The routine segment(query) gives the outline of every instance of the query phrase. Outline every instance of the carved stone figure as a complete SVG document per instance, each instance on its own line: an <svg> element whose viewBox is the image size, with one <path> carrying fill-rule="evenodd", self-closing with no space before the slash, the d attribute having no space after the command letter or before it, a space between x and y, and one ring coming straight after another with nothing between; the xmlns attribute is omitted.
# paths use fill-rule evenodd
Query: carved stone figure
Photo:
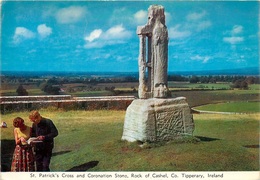
<svg viewBox="0 0 260 180"><path fill-rule="evenodd" d="M139 37L140 41L139 60L139 98L145 99L154 97L159 98L167 98L169 93L168 92L167 76L168 64L168 31L165 22L164 8L158 5L154 5L149 7L148 12L148 21L147 25L143 26L139 26L137 29L137 33ZM146 69L148 74L146 78L146 76ZM147 43L147 51L146 48L146 41Z"/></svg>
<svg viewBox="0 0 260 180"><path fill-rule="evenodd" d="M139 99L135 99L128 107L126 112L122 140L147 142L166 141L187 136L192 136L194 129L193 117L189 106L185 97L171 98L169 97L169 93L167 81L168 61L168 33L165 21L164 8L159 5L151 5L148 10L148 23L144 26L140 26L136 29L140 40L139 49L139 57L138 61L139 69L139 86L138 91Z"/></svg>

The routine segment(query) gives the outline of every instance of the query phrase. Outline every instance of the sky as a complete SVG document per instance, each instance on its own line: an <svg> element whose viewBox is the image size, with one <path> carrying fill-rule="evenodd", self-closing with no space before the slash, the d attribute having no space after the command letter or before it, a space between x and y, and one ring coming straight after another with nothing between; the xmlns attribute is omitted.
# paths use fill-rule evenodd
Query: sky
<svg viewBox="0 0 260 180"><path fill-rule="evenodd" d="M217 1L211 2L193 1L79 1L2 1L1 6L1 71L69 71L92 72L138 72L139 39L136 33L137 26L144 26L147 22L147 16L149 5L159 4L165 7L166 23L169 35L168 54L168 71L187 71L216 70L259 67L259 46L258 41L259 37L259 1Z"/></svg>

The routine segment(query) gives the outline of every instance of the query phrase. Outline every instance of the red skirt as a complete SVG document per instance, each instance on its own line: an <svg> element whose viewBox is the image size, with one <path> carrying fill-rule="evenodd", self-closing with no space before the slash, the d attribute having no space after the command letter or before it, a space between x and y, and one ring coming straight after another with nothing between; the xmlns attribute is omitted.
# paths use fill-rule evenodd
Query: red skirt
<svg viewBox="0 0 260 180"><path fill-rule="evenodd" d="M13 157L11 168L11 171L14 172L24 172L35 171L35 161L33 151L31 146L27 145L16 145L14 152Z"/></svg>

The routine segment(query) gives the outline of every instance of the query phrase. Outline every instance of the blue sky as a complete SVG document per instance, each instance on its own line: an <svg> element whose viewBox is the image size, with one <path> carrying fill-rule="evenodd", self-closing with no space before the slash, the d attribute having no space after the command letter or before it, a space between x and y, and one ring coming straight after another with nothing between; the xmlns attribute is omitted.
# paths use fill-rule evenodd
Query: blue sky
<svg viewBox="0 0 260 180"><path fill-rule="evenodd" d="M164 6L166 15L166 24L169 35L168 71L184 71L213 70L252 67L259 67L258 20L259 2L232 1L196 2L187 1L183 2L163 1L67 1L3 1L2 5L1 18L2 22L1 43L1 70L6 71L75 71L90 72L94 71L125 72L138 72L139 39L136 33L136 27L147 24L147 11L149 6L153 4L160 4Z"/></svg>

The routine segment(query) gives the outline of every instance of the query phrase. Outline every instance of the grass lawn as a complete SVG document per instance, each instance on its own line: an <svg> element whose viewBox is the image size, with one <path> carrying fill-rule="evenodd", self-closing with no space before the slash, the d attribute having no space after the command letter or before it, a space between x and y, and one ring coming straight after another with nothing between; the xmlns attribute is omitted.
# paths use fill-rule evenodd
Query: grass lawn
<svg viewBox="0 0 260 180"><path fill-rule="evenodd" d="M106 90L102 91L87 91L83 92L67 93L68 94L73 96L82 97L88 97L103 96L109 96L113 95L113 93L109 91L105 91Z"/></svg>
<svg viewBox="0 0 260 180"><path fill-rule="evenodd" d="M260 102L228 102L230 103L226 103L210 104L202 106L196 107L196 109L201 110L210 111L227 112L233 112L250 113L255 113L260 112Z"/></svg>
<svg viewBox="0 0 260 180"><path fill-rule="evenodd" d="M88 170L91 171L259 171L259 113L243 115L212 115L198 114L194 115L195 127L194 136L201 140L200 142L175 143L170 142L163 145L155 144L148 145L146 148L139 147L137 143L129 143L121 140L123 129L125 111L74 111L50 110L46 109L40 111L43 116L53 120L59 131L59 135L55 140L55 146L51 166L51 171L65 171L80 168L84 171ZM7 122L9 128L1 129L2 155L2 166L8 169L10 165L12 155L14 147L12 120L14 117L19 116L25 119L27 124L30 125L28 118L28 112L18 112L10 114L2 115L1 120Z"/></svg>

